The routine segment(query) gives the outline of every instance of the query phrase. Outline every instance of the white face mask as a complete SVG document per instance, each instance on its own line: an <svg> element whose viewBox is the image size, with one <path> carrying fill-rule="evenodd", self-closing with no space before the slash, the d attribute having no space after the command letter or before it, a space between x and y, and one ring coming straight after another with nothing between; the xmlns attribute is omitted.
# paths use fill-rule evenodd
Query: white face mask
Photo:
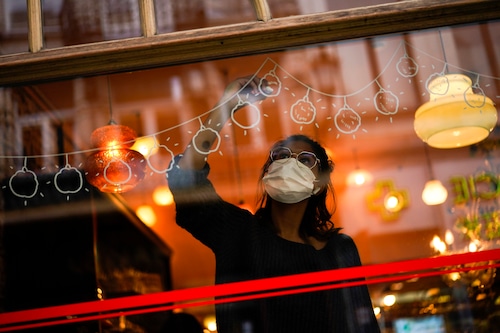
<svg viewBox="0 0 500 333"><path fill-rule="evenodd" d="M273 161L269 167L268 172L263 178L264 187L269 196L278 202L291 204L292 203L296 203L308 198L312 195L318 193L320 189L319 187L315 189L314 183L316 180L314 173L306 166L299 162L294 158L289 158Z"/></svg>

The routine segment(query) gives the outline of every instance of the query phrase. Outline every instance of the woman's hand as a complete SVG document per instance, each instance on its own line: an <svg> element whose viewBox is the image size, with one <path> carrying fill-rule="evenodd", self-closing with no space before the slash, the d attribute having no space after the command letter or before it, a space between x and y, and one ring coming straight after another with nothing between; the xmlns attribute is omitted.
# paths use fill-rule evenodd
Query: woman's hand
<svg viewBox="0 0 500 333"><path fill-rule="evenodd" d="M270 94L273 90L268 84L266 80L260 78L255 76L248 76L239 78L231 82L226 88L219 104L226 102L228 103L226 108L230 111L243 102L253 103L258 101L263 100L267 97L265 93Z"/></svg>

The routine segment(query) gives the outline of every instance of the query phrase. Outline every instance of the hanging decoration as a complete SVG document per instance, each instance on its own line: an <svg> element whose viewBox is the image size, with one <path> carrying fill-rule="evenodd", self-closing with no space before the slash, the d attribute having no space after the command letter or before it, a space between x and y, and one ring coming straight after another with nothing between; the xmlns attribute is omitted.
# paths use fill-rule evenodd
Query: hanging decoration
<svg viewBox="0 0 500 333"><path fill-rule="evenodd" d="M435 179L430 179L432 180L427 181L424 187L422 194L422 199L426 205L437 205L441 204L445 202L448 194L446 189L440 181Z"/></svg>
<svg viewBox="0 0 500 333"><path fill-rule="evenodd" d="M419 67L415 60L407 54L406 48L404 48L404 54L399 60L396 66L398 73L402 76L406 78L411 78L416 76L418 72Z"/></svg>
<svg viewBox="0 0 500 333"><path fill-rule="evenodd" d="M425 183L424 189L422 193L422 199L426 205L438 205L443 203L446 201L448 194L447 190L439 180L435 178L431 163L431 158L430 160L429 154L428 147L424 145L424 150L425 154L426 162L430 178L431 179Z"/></svg>
<svg viewBox="0 0 500 333"><path fill-rule="evenodd" d="M477 93L473 90L471 79L463 74L444 74L430 77L427 87L431 99L416 110L414 124L416 135L430 146L437 148L457 148L471 145L486 139L497 123L497 111L492 101L481 92ZM476 82L475 89L480 88Z"/></svg>
<svg viewBox="0 0 500 333"><path fill-rule="evenodd" d="M33 171L28 169L27 164L27 156L24 160L24 164L21 169L16 171L9 179L8 184L11 193L17 197L25 199L29 199L33 198L38 192L39 182L36 173ZM30 187L25 185L30 183L33 185ZM27 201L25 200L24 203L26 206Z"/></svg>
<svg viewBox="0 0 500 333"><path fill-rule="evenodd" d="M372 182L373 178L372 174L366 170L365 169L361 169L359 165L357 156L356 151L357 150L353 149L353 159L355 163L355 169L349 173L346 179L346 182L348 186L362 186L371 182Z"/></svg>
<svg viewBox="0 0 500 333"><path fill-rule="evenodd" d="M67 200L69 200L69 195L78 193L82 189L84 185L83 177L81 171L76 168L71 166L69 162L69 158L66 154L66 165L57 172L54 177L54 185L59 192L67 195ZM64 182L59 180L68 174L72 175L77 177L72 177L73 179L77 179L77 183L72 183L69 185Z"/></svg>
<svg viewBox="0 0 500 333"><path fill-rule="evenodd" d="M443 149L458 148L475 144L487 138L497 123L497 112L492 100L485 96L484 92L479 85L479 74L473 87L471 79L467 75L448 73L448 65L441 30L439 35L444 61L444 66L442 72L433 74L428 77L425 87L429 95L429 101L418 108L415 114L414 126L417 136L430 146Z"/></svg>
<svg viewBox="0 0 500 333"><path fill-rule="evenodd" d="M344 99L344 106L338 110L335 116L335 124L338 130L343 133L348 134L352 134L358 131L361 125L361 117L355 110L350 107L347 103L346 96Z"/></svg>
<svg viewBox="0 0 500 333"><path fill-rule="evenodd" d="M259 92L267 97L275 97L279 95L281 91L282 84L279 78L276 73L276 69L277 67L276 65L275 68L274 68L267 73L262 79L259 84ZM267 84L264 88L263 82L267 82Z"/></svg>
<svg viewBox="0 0 500 333"><path fill-rule="evenodd" d="M133 148L137 135L134 130L127 126L117 124L113 119L113 111L111 99L111 89L109 75L107 81L110 121L108 125L95 129L91 135L91 145L98 150L90 154L87 158L84 166L86 178L89 183L103 192L118 193L126 192L132 189L144 178L145 172L145 161L144 156Z"/></svg>
<svg viewBox="0 0 500 333"><path fill-rule="evenodd" d="M85 165L86 177L89 183L103 192L120 193L128 191L135 187L143 178L145 174L145 167L146 163L142 154L136 151L131 149L137 134L127 126L110 123L111 124L99 128L94 131L91 136L91 140L94 147L99 149L87 157Z"/></svg>
<svg viewBox="0 0 500 333"><path fill-rule="evenodd" d="M311 124L315 120L316 116L316 108L312 102L310 101L308 96L310 90L308 90L306 95L293 104L290 110L290 116L293 121L298 124L304 124L302 125Z"/></svg>

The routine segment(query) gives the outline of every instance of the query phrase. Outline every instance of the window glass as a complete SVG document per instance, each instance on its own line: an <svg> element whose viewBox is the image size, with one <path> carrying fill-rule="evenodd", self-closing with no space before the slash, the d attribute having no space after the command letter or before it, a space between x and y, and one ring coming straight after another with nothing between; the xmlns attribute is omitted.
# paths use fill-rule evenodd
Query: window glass
<svg viewBox="0 0 500 333"><path fill-rule="evenodd" d="M363 0L345 1L323 0L316 1L298 0L269 0L268 3L274 18L295 15L318 13L335 10L339 10L356 8L387 3L391 3L394 1L374 0Z"/></svg>
<svg viewBox="0 0 500 333"><path fill-rule="evenodd" d="M138 2L133 0L119 1L115 0L97 1L53 0L42 0L43 48L49 49L64 46L122 39L142 36ZM227 0L223 1L209 0L193 0L181 1L163 0L154 2L156 25L156 30L158 34L239 23L256 21L256 14L251 1ZM0 54L12 54L28 51L28 40L27 7L25 2L12 0L1 0L0 5L0 14L3 18L0 37ZM335 1L271 0L268 4L272 17L276 18L360 7L391 2L364 0L339 2Z"/></svg>
<svg viewBox="0 0 500 333"><path fill-rule="evenodd" d="M141 27L140 23L138 2L130 0L122 1L111 0L101 1L56 1L44 0L45 7L58 8L57 16L59 19L59 37L62 41L63 45L70 45L112 40L141 36ZM47 34L49 34L47 18L50 12L44 9L45 17L45 38L48 38Z"/></svg>
<svg viewBox="0 0 500 333"><path fill-rule="evenodd" d="M27 32L28 34L27 12L26 1L2 0L0 3L0 14L2 18L0 21L0 55L15 53L26 52L29 50Z"/></svg>
<svg viewBox="0 0 500 333"><path fill-rule="evenodd" d="M121 39L125 38L138 37L142 35L139 14L138 1L115 1L111 0L99 1L43 0L42 5L43 38L44 48L55 48L63 46ZM0 15L4 18L0 21L2 25L0 37L1 54L12 54L28 51L28 30L27 3L23 1L3 0L0 3Z"/></svg>
<svg viewBox="0 0 500 333"><path fill-rule="evenodd" d="M229 119L211 146L209 178L219 196L231 206L231 214L238 207L255 212L259 177L274 142L292 134L304 134L323 144L335 167L331 177L336 193L336 211L330 220L355 242L364 271L344 269L343 258L334 263L338 271L328 272L332 265L310 260L312 273L330 272L301 278L280 273L280 285L304 293L283 299L272 293L264 294L270 308L277 302L292 307L298 304L313 304L314 293L329 290L326 297L345 300L342 290L357 290L349 282L353 277L368 276L368 291L373 308L345 312L345 319L373 312L383 332L432 331L479 331L479 327L494 327L499 309L497 273L499 236L499 133L496 125L486 139L476 144L446 149L428 147L415 132L415 110L452 87L448 74L469 76L471 86L454 93L462 98L474 89L473 105L486 114L489 100L498 105L500 97L496 42L500 39L498 22L317 45L274 53L110 75L1 89L2 125L2 197L5 213L4 246L6 311L11 311L146 294L148 307L158 306L154 321L136 317L144 305L135 299L124 298L123 303L101 311L114 311L109 330L127 327L135 331L157 331L166 321L174 300L203 323L214 315L213 296L221 296L215 286L215 254L222 250L210 237L240 229L231 224L221 227L218 209L204 210L198 203L207 189L175 194L178 201L193 200L182 213L201 220L194 236L174 222L179 213L168 192L178 178L165 178L174 156L182 153L192 138L209 131L203 122L221 100L226 87L237 78L256 75L259 85L264 78L273 90L258 90L263 100L248 104L249 92L229 95L244 106L240 111L228 110ZM104 161L91 138L94 131L111 123L129 126L139 137L152 143L138 160L132 153L124 161L112 156L101 171L89 173L89 163ZM112 164L127 176L119 181L140 180L131 190L114 196L94 188L87 176L110 181ZM241 309L238 329L258 331L250 309L262 299L248 299L236 293L225 306ZM428 205L421 199L425 184L434 178L442 182L448 194L443 204ZM271 270L304 258L284 255L282 260L261 265L242 279L249 280L272 277ZM368 171L372 177L360 186L347 182L351 173L360 169ZM240 290L276 288L274 284L254 281ZM137 210L142 206L151 207L156 219L148 219ZM228 240L228 246L239 246L247 232ZM161 302L154 297L164 291L182 291L186 294L173 293ZM431 77L441 80L434 90L427 87ZM291 322L290 312L270 313ZM218 276L223 282L239 281L223 274ZM131 312L120 316L119 307L132 307ZM358 308L348 303L334 303L347 309ZM313 246L294 240L290 245ZM292 147L295 154L308 149ZM261 257L273 258L271 250Z"/></svg>
<svg viewBox="0 0 500 333"><path fill-rule="evenodd" d="M161 33L209 27L244 22L255 21L255 12L250 1L240 1L228 0L224 1L208 0L191 0L179 2L180 1L160 1L156 0L155 5L157 20L158 32Z"/></svg>

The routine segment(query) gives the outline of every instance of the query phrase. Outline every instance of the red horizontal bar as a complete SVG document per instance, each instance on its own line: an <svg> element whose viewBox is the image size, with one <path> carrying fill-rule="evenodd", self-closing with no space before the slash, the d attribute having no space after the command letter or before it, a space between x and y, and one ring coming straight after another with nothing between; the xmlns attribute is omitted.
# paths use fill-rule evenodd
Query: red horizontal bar
<svg viewBox="0 0 500 333"><path fill-rule="evenodd" d="M0 325L9 327L0 328L0 332L8 331L25 328L77 322L113 317L119 315L161 311L174 308L240 301L253 298L269 297L300 292L346 287L355 284L369 284L393 281L411 277L419 277L442 274L460 270L466 270L470 268L450 268L457 265L500 260L500 249L492 250L388 263L347 268L279 277L209 286L151 294L96 301L11 312L0 314ZM367 281L339 283L339 281L355 279L367 278ZM213 300L212 298L226 296L222 299ZM486 264L482 267L499 266ZM481 267L472 267L469 269L480 269ZM173 304L181 302L186 305ZM137 309L142 307L148 307L148 309ZM446 271L443 267L450 267ZM200 301L208 298L212 300ZM435 269L439 271L428 272ZM46 322L35 322L44 320Z"/></svg>

